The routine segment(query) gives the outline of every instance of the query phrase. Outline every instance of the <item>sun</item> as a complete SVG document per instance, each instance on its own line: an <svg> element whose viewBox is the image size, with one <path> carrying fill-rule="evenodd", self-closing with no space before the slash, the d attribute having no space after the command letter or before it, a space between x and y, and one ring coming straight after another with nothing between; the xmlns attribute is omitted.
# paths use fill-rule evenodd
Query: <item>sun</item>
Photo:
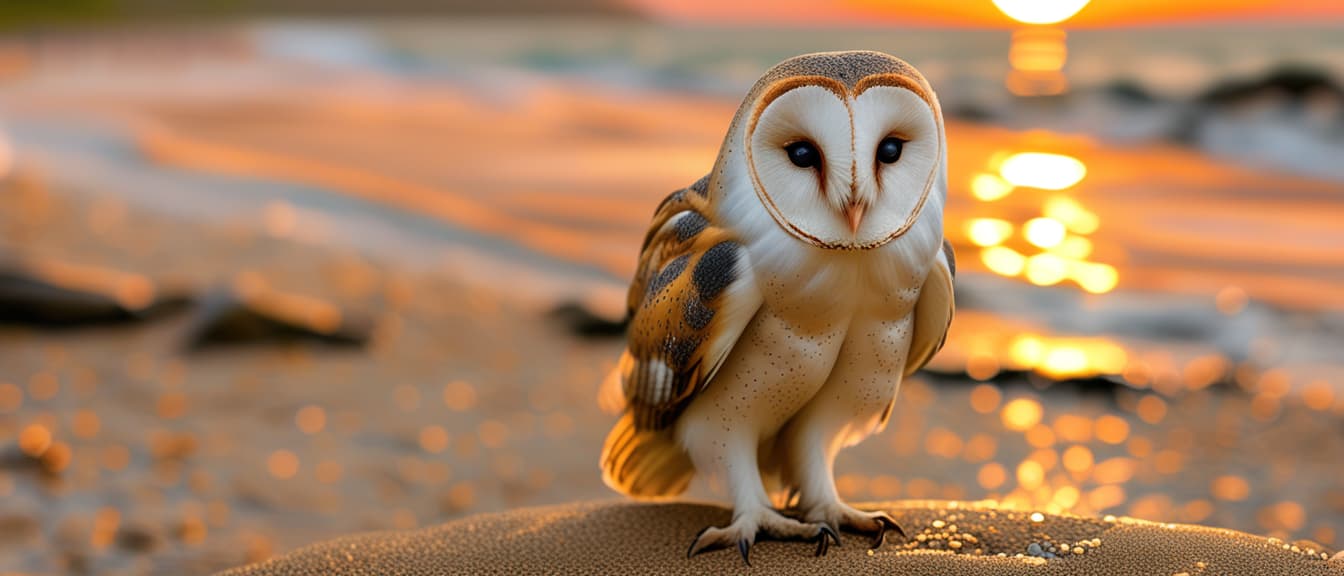
<svg viewBox="0 0 1344 576"><path fill-rule="evenodd" d="M1015 20L1027 24L1047 25L1061 22L1073 16L1085 6L1091 0L993 0L994 4L1004 13Z"/></svg>

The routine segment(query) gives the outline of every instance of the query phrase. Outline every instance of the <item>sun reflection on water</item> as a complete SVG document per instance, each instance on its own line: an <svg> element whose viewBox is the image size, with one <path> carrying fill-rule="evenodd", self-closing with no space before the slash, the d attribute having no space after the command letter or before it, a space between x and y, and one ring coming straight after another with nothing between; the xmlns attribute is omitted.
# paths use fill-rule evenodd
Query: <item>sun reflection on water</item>
<svg viewBox="0 0 1344 576"><path fill-rule="evenodd" d="M1022 277L1035 285L1050 286L1070 279L1086 292L1099 294L1112 291L1119 282L1118 270L1110 264L1088 261L1095 247L1087 235L1094 233L1100 225L1098 216L1067 195L1057 194L1049 197L1043 203L1040 216L1029 218L1019 226L1002 218L975 218L968 220L965 231L971 242L981 248L980 259L989 270L1003 277ZM971 193L980 202L990 203L1005 198L1018 189L1064 192L1082 182L1087 174L1086 165L1080 160L1068 155L1031 151L991 157L987 170L972 176ZM1016 232L1023 241L1008 247Z"/></svg>

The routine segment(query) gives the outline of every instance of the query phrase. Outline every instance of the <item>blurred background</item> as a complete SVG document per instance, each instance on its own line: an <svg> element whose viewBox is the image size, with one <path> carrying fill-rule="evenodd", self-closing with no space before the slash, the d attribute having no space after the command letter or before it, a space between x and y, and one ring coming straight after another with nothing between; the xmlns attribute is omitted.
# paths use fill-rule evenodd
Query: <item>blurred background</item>
<svg viewBox="0 0 1344 576"><path fill-rule="evenodd" d="M887 431L842 454L836 469L846 499L993 498L1024 508L1199 523L1341 547L1344 534L1344 44L1344 5L1334 1L906 0L761 1L325 0L5 0L0 16L0 573L203 574L353 531L414 528L484 511L614 496L600 482L597 453L614 416L598 410L595 392L623 346L617 324L642 233L659 199L707 174L740 98L767 67L796 53L840 49L884 50L916 65L937 90L947 117L951 183L945 233L958 253L957 315L945 350L903 388ZM713 496L712 482L697 482L692 496Z"/></svg>

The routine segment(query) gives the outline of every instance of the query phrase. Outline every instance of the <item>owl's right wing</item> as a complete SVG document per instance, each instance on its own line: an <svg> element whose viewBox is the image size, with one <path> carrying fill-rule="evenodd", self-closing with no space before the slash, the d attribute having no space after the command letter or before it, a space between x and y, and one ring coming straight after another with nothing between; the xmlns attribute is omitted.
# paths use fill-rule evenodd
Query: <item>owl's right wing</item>
<svg viewBox="0 0 1344 576"><path fill-rule="evenodd" d="M903 375L908 376L927 364L944 345L955 310L954 283L956 267L955 254L950 243L945 238L942 248L935 257L916 304L913 335Z"/></svg>
<svg viewBox="0 0 1344 576"><path fill-rule="evenodd" d="M730 231L714 224L704 178L691 187L671 194L659 207L641 249L639 265L628 295L629 326L626 347L613 382L619 381L623 402L639 430L659 430L669 426L699 390L712 378L762 303L747 251Z"/></svg>

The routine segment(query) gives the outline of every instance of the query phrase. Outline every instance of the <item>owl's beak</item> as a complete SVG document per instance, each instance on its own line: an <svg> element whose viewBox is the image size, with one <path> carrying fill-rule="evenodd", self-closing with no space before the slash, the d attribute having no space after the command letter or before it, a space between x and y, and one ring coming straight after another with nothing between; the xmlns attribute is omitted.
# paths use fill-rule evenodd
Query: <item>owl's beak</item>
<svg viewBox="0 0 1344 576"><path fill-rule="evenodd" d="M862 222L866 207L863 203L857 202L850 202L845 205L844 214L851 230L851 233L856 233Z"/></svg>

